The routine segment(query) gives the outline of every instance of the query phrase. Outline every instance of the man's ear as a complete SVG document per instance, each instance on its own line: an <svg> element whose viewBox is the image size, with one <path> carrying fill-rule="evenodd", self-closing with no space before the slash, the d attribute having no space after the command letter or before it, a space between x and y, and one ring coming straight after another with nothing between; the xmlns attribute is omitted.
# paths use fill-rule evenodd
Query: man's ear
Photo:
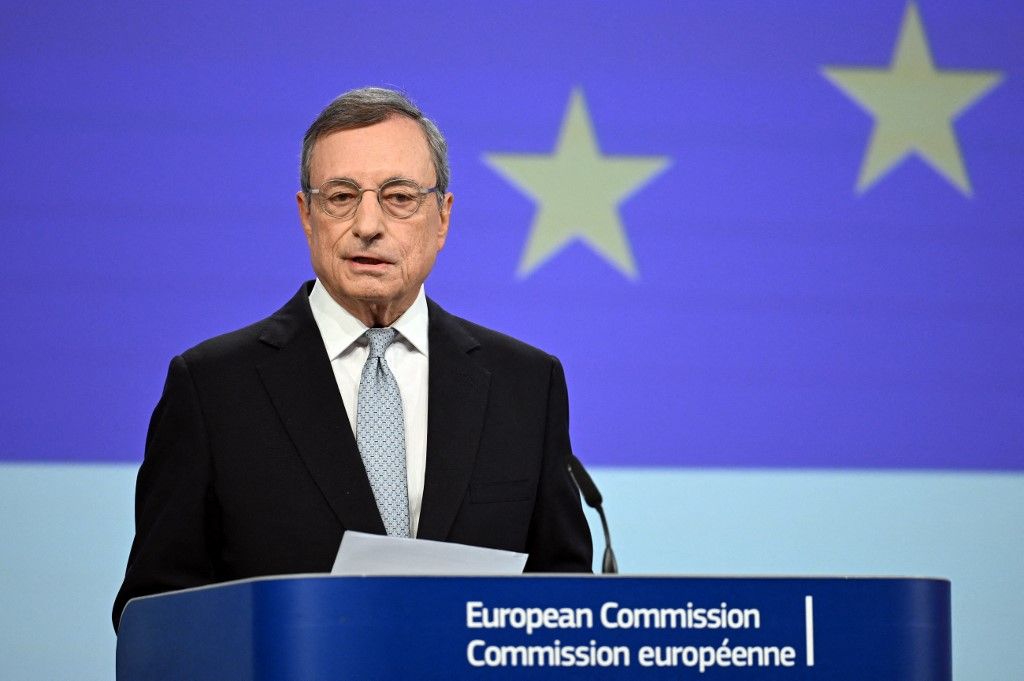
<svg viewBox="0 0 1024 681"><path fill-rule="evenodd" d="M311 205L304 191L299 190L296 195L297 206L302 227L308 242L311 246L312 240Z"/></svg>
<svg viewBox="0 0 1024 681"><path fill-rule="evenodd" d="M437 249L441 250L445 243L450 223L451 211L454 200L454 196L451 192L447 192L444 197L439 208L440 218L440 227L438 233L438 240Z"/></svg>

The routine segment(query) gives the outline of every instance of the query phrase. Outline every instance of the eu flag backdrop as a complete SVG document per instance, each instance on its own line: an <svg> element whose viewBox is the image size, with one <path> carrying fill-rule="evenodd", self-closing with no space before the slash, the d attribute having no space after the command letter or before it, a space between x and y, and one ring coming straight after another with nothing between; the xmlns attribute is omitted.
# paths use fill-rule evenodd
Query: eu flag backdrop
<svg viewBox="0 0 1024 681"><path fill-rule="evenodd" d="M623 491L615 513L691 516L695 474L712 469L763 489L814 471L852 490L865 474L919 475L864 504L912 514L929 528L955 494L1014 558L999 571L1019 593L1024 575L1020 501L1024 463L1024 104L1024 8L1017 2L959 2L469 3L231 3L220 0L196 5L153 3L21 3L4 7L0 250L4 256L0 478L16 493L27 471L134 471L169 358L204 338L242 326L275 311L311 273L294 203L300 136L320 108L341 91L370 83L403 88L443 130L450 144L455 199L451 234L426 291L450 311L531 342L560 357L569 377L574 449ZM662 536L637 546L633 568L693 572L699 547L662 566L653 558ZM967 479L1009 484L1005 505L988 506L956 486ZM45 537L54 517L22 491L20 513ZM761 510L741 498L730 501L724 527L740 527ZM948 550L965 557L977 551L973 529L947 534ZM790 569L846 569L797 550ZM765 570L737 548L718 570ZM653 478L679 480L659 497L638 489ZM847 569L910 569L866 560ZM125 544L110 555L111 573L121 569ZM895 539L864 549L865 556L894 549ZM802 481L789 509L809 504ZM16 543L3 550L28 565ZM1019 650L1008 667L1024 674Z"/></svg>
<svg viewBox="0 0 1024 681"><path fill-rule="evenodd" d="M4 456L32 460L136 460L167 357L202 339L275 310L310 272L294 209L298 139L315 112L340 90L368 83L390 83L408 90L449 135L456 200L452 240L428 286L431 295L464 315L534 342L563 358L572 382L575 442L580 454L600 464L1020 469L1024 458L1024 356L1020 353L1024 200L1020 91L1012 76L1021 65L1019 8L925 5L920 12L932 70L903 77L892 64L914 4L718 3L674 7L594 4L517 7L518 22L473 3L432 12L411 3L380 12L332 6L178 9L129 5L119 8L35 7L7 26L3 250L7 255L2 351L19 366L5 376ZM908 152L862 189L858 175L883 126L902 123L871 112L826 75L829 68L878 71L880 93L920 125L947 131L971 189L957 186L911 129L897 131ZM557 164L560 140L569 124L584 127L593 151L544 184L543 158ZM963 106L929 99L931 82L980 73L994 77ZM533 156L539 187L524 193L489 157ZM613 188L588 178L633 158L663 163L653 174L640 167ZM523 267L532 229L559 230L530 267ZM545 211L601 224L536 224ZM601 250L602 237L621 241L621 255Z"/></svg>

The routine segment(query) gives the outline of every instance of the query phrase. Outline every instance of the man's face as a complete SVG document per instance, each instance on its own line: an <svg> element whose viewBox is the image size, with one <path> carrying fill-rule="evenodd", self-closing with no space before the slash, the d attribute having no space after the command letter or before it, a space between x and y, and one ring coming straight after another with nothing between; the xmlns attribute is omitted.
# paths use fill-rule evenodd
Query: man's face
<svg viewBox="0 0 1024 681"><path fill-rule="evenodd" d="M333 218L320 208L314 195L310 204L301 190L297 196L300 216L310 249L313 268L325 288L338 303L369 326L389 325L411 305L446 239L453 196L446 194L439 208L436 194L427 194L418 211L406 219L397 219L385 213L377 201L375 191L366 192L354 215L344 219ZM411 179L426 189L435 185L436 177L425 136L417 122L403 116L396 116L368 127L333 132L320 138L313 147L310 166L310 181L313 188L320 187L326 180L347 179L364 188L376 188L386 181L397 178Z"/></svg>

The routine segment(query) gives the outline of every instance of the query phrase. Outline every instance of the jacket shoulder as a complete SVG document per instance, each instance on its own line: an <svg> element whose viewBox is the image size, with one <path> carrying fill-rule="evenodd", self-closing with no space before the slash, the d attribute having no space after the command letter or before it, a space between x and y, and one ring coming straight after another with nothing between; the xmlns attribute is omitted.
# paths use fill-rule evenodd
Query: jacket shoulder
<svg viewBox="0 0 1024 681"><path fill-rule="evenodd" d="M463 345L470 355L485 363L517 367L544 367L548 369L554 364L558 364L557 358L543 350L513 337L509 335L446 312L434 303L430 303L431 324L438 324Z"/></svg>
<svg viewBox="0 0 1024 681"><path fill-rule="evenodd" d="M308 301L308 290L311 282L304 285L285 305L268 317L233 331L218 335L203 341L180 354L189 366L220 366L226 363L252 361L264 356L274 347L280 347L297 335L307 334L316 329Z"/></svg>

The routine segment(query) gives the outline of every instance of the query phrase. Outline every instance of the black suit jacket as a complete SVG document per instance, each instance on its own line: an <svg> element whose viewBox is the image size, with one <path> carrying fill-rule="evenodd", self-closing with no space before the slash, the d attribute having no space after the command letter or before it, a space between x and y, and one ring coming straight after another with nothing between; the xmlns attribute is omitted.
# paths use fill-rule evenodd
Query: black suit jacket
<svg viewBox="0 0 1024 681"><path fill-rule="evenodd" d="M136 596L261 575L330 571L343 531L385 532L308 298L309 282L276 314L252 326L207 341L172 359L164 391L152 417L136 491L136 531L125 577L113 607L115 629L126 601ZM418 537L529 553L527 571L590 571L592 552L589 531L566 466L569 450L567 389L558 359L515 340L453 316L429 300L429 367L427 461Z"/></svg>

